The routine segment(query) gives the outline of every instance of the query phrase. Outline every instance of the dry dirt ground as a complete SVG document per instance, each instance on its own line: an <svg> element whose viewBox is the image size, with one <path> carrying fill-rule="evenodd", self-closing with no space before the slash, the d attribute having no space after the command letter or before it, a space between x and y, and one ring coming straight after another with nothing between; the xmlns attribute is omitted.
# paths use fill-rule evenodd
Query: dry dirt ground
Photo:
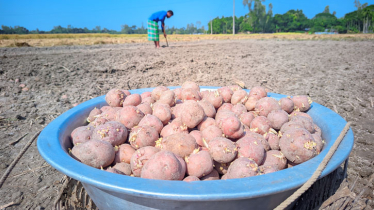
<svg viewBox="0 0 374 210"><path fill-rule="evenodd" d="M358 177L355 189L355 194L360 194L366 185L370 187L361 196L367 204L367 209L373 209L373 182L369 180L374 172L374 110L373 106L374 94L374 41L333 41L323 40L295 41L273 40L214 40L209 41L169 43L170 47L156 50L151 43L112 45L50 47L48 48L0 48L0 174L2 175L15 157L35 132L41 130L52 120L76 104L104 94L111 88L135 89L161 85L170 86L179 85L188 79L203 85L217 86L232 85L233 77L241 79L249 87L263 84L273 92L290 95L307 94L316 102L326 106L337 112L348 121L354 122L352 127L355 135L355 146L349 158L348 180L350 184ZM34 142L15 167L0 190L0 206L13 202L17 204L6 209L51 209L54 201L62 185L61 180L64 175L49 166L40 156ZM13 145L8 145L26 133L30 134Z"/></svg>

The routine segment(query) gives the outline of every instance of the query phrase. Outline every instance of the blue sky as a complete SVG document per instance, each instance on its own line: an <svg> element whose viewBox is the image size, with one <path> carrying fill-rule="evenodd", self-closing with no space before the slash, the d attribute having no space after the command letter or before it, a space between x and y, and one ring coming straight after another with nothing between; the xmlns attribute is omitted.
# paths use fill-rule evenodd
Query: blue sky
<svg viewBox="0 0 374 210"><path fill-rule="evenodd" d="M120 30L123 24L142 26L142 22L146 25L147 18L154 12L161 10L165 10L172 9L176 15L164 22L169 26L184 27L189 23L195 23L200 20L202 24L206 26L210 19L219 16L231 16L233 11L233 0L160 0L156 1L136 0L109 0L105 1L99 0L66 0L62 1L52 0L0 0L0 25L14 26L16 25L23 26L30 30L50 30L55 26L60 25L65 27L68 25L75 27L86 27L91 29L98 25L109 29ZM273 3L273 14L282 14L291 9L302 9L308 18L312 18L316 14L323 11L326 5L330 5L330 12L336 11L337 17L341 17L345 14L355 10L354 4L354 0L266 0L263 4ZM242 0L236 0L236 16L241 16L248 13L248 8L242 5ZM374 4L374 0L361 0L361 4L365 3Z"/></svg>

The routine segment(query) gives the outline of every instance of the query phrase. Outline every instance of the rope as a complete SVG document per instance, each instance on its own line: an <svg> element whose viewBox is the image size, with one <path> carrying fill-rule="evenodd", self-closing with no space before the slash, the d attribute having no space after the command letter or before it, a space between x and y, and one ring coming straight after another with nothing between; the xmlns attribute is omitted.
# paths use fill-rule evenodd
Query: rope
<svg viewBox="0 0 374 210"><path fill-rule="evenodd" d="M39 135L41 131L38 131L27 143L10 165L7 169L5 173L3 175L0 180L0 188L1 188L3 184L9 175L12 170L18 162L29 147L33 142L35 138Z"/></svg>
<svg viewBox="0 0 374 210"><path fill-rule="evenodd" d="M348 122L338 137L333 145L330 149L325 157L311 177L306 183L289 197L279 205L274 209L276 210L282 210L286 208L293 202L297 199L312 186L321 174L324 169L335 152L349 129L351 122Z"/></svg>

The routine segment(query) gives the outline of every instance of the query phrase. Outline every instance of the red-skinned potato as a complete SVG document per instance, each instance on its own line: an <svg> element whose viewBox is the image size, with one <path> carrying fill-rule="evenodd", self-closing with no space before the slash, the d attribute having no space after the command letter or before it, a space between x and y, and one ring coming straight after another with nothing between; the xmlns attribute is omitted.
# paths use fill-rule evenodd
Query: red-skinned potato
<svg viewBox="0 0 374 210"><path fill-rule="evenodd" d="M259 99L266 97L267 97L267 91L265 90L266 89L260 86L255 86L257 87L254 87L250 90L249 95L251 97L253 97Z"/></svg>
<svg viewBox="0 0 374 210"><path fill-rule="evenodd" d="M144 92L140 94L142 101L146 98L151 97L151 92Z"/></svg>
<svg viewBox="0 0 374 210"><path fill-rule="evenodd" d="M270 146L268 142L264 137L264 136L254 132L248 131L246 131L245 134L245 136L252 137L258 140L264 147L266 151L270 150Z"/></svg>
<svg viewBox="0 0 374 210"><path fill-rule="evenodd" d="M245 106L247 109L247 111L254 111L255 109L256 103L257 103L259 99L255 97L251 97L253 96L249 97L248 96L247 102L246 100Z"/></svg>
<svg viewBox="0 0 374 210"><path fill-rule="evenodd" d="M90 140L91 140L92 135L94 130L94 127L92 126L82 126L74 129L71 134L71 137L73 145L75 145L86 142Z"/></svg>
<svg viewBox="0 0 374 210"><path fill-rule="evenodd" d="M166 104L156 103L152 106L153 111L153 115L160 119L160 121L164 124L162 125L167 125L168 123L171 119L171 111L170 106Z"/></svg>
<svg viewBox="0 0 374 210"><path fill-rule="evenodd" d="M182 122L180 118L177 118L163 128L160 134L161 137L165 137L173 134L180 133L189 133L188 130L187 126L185 126Z"/></svg>
<svg viewBox="0 0 374 210"><path fill-rule="evenodd" d="M96 128L98 126L107 123L105 122L109 122L110 121L106 118L100 115L100 116L95 119L94 121L89 124L89 126L92 126Z"/></svg>
<svg viewBox="0 0 374 210"><path fill-rule="evenodd" d="M119 89L112 89L106 94L105 98L106 102L112 107L122 107L124 101L126 97L125 93Z"/></svg>
<svg viewBox="0 0 374 210"><path fill-rule="evenodd" d="M182 168L179 179L177 180L183 180L186 175L187 167L186 163L183 158L180 157L176 155L176 156L182 167Z"/></svg>
<svg viewBox="0 0 374 210"><path fill-rule="evenodd" d="M125 175L130 176L132 173L131 169L131 165L129 163L121 162L120 163L116 163L112 168L117 170L118 171L119 171Z"/></svg>
<svg viewBox="0 0 374 210"><path fill-rule="evenodd" d="M144 165L152 156L160 151L158 148L150 146L146 146L148 147L143 147L137 150L136 151L132 156L130 161L131 167L132 172L135 177L140 177L142 169Z"/></svg>
<svg viewBox="0 0 374 210"><path fill-rule="evenodd" d="M160 151L154 155L146 162L141 171L141 178L151 179L164 180L182 180L184 176L183 171L183 167L182 165L176 156L172 152L166 151Z"/></svg>
<svg viewBox="0 0 374 210"><path fill-rule="evenodd" d="M211 157L216 161L220 163L228 163L235 159L237 155L237 147L235 143L230 140L223 137L218 137L211 140L208 144L208 148L210 152Z"/></svg>
<svg viewBox="0 0 374 210"><path fill-rule="evenodd" d="M183 158L190 155L197 147L197 145L196 141L194 137L187 133L177 133L165 137L161 139L159 143L155 146L158 147L162 150L166 150L171 152L178 156Z"/></svg>
<svg viewBox="0 0 374 210"><path fill-rule="evenodd" d="M234 92L231 99L231 103L234 105L239 103L244 104L245 104L248 98L248 95L246 91L241 89L240 90L234 91Z"/></svg>
<svg viewBox="0 0 374 210"><path fill-rule="evenodd" d="M279 103L279 106L280 104L282 110L283 110L289 114L293 112L294 108L294 104L292 100L288 97L286 98L281 98L278 103Z"/></svg>
<svg viewBox="0 0 374 210"><path fill-rule="evenodd" d="M290 115L290 119L291 119L296 116L299 116L306 117L313 121L312 117L308 114L303 112L297 111L293 111Z"/></svg>
<svg viewBox="0 0 374 210"><path fill-rule="evenodd" d="M104 106L99 109L103 112L107 111L113 107L110 106Z"/></svg>
<svg viewBox="0 0 374 210"><path fill-rule="evenodd" d="M95 107L90 113L87 119L87 122L90 123L94 121L95 119L99 117L102 112L102 110L98 109Z"/></svg>
<svg viewBox="0 0 374 210"><path fill-rule="evenodd" d="M146 103L142 103L136 106L136 107L146 115L148 114L152 114L153 112L153 111L150 104Z"/></svg>
<svg viewBox="0 0 374 210"><path fill-rule="evenodd" d="M181 100L184 101L191 100L198 101L202 99L201 93L197 91L197 90L189 88L182 88L181 93Z"/></svg>
<svg viewBox="0 0 374 210"><path fill-rule="evenodd" d="M102 167L106 167L110 165L114 160L115 156L115 152L113 147L109 142L98 140L93 139L91 140L77 145L72 148L71 153L74 158L83 163L89 166L100 169Z"/></svg>
<svg viewBox="0 0 374 210"><path fill-rule="evenodd" d="M314 125L314 129L315 129L314 133L322 137L322 132L320 127L318 127L315 123Z"/></svg>
<svg viewBox="0 0 374 210"><path fill-rule="evenodd" d="M269 150L271 151L267 151L266 154L265 160L263 164L264 166L269 165L271 165L276 166L278 170L282 170L286 168L287 168L287 159L281 151L275 150Z"/></svg>
<svg viewBox="0 0 374 210"><path fill-rule="evenodd" d="M120 122L130 129L139 124L139 123L144 116L145 116L143 112L135 106L125 106L117 112L117 116L116 118L118 122Z"/></svg>
<svg viewBox="0 0 374 210"><path fill-rule="evenodd" d="M216 125L220 128L222 128L223 121L230 117L236 117L235 113L234 113L231 111L225 111L227 110L223 111L217 112L215 120L216 121Z"/></svg>
<svg viewBox="0 0 374 210"><path fill-rule="evenodd" d="M262 174L267 174L272 173L278 171L279 171L277 167L272 165L261 165L263 166L259 166L259 169Z"/></svg>
<svg viewBox="0 0 374 210"><path fill-rule="evenodd" d="M235 140L241 138L244 134L244 128L239 119L235 116L232 116L227 118L222 122L222 126L221 128L225 136L231 139Z"/></svg>
<svg viewBox="0 0 374 210"><path fill-rule="evenodd" d="M239 117L240 122L241 121L243 125L250 127L250 123L252 122L255 117L253 113L249 112L244 112L246 113L242 113Z"/></svg>
<svg viewBox="0 0 374 210"><path fill-rule="evenodd" d="M155 101L155 100L152 99L152 97L149 97L142 99L142 103L146 103L150 105L156 102Z"/></svg>
<svg viewBox="0 0 374 210"><path fill-rule="evenodd" d="M204 99L200 101L198 101L198 103L203 109L206 116L209 117L214 118L216 114L216 110L214 106L208 101Z"/></svg>
<svg viewBox="0 0 374 210"><path fill-rule="evenodd" d="M226 86L229 88L234 92L239 91L237 90L242 90L242 88L240 86L236 85L232 85L230 86Z"/></svg>
<svg viewBox="0 0 374 210"><path fill-rule="evenodd" d="M290 122L285 123L281 128L279 132L279 134L280 138L283 134L284 133L288 130L295 128L304 128L304 125L303 124L299 122L295 122L294 120L294 122L290 121Z"/></svg>
<svg viewBox="0 0 374 210"><path fill-rule="evenodd" d="M115 121L117 118L117 112L123 108L119 107L110 107L110 108L105 110L105 111L102 112L101 116L102 116L108 120L109 121Z"/></svg>
<svg viewBox="0 0 374 210"><path fill-rule="evenodd" d="M223 133L221 129L214 125L210 125L212 126L209 126L201 132L202 137L203 145L198 144L201 146L206 146L205 144L207 144L212 140L217 137L222 137L223 135ZM205 140L205 143L204 142Z"/></svg>
<svg viewBox="0 0 374 210"><path fill-rule="evenodd" d="M181 116L181 110L182 104L176 104L175 106L171 107L171 119L180 118Z"/></svg>
<svg viewBox="0 0 374 210"><path fill-rule="evenodd" d="M269 145L272 150L280 150L279 143L279 137L276 131L271 129L270 130L270 131L264 135L264 138L268 141Z"/></svg>
<svg viewBox="0 0 374 210"><path fill-rule="evenodd" d="M202 137L202 133L198 130L194 130L189 133L189 134L195 138L196 142L199 146L205 146L202 139L203 139Z"/></svg>
<svg viewBox="0 0 374 210"><path fill-rule="evenodd" d="M238 149L238 157L245 157L253 159L256 163L256 164L261 165L263 162L265 158L265 152L266 152L263 145L262 146L261 142L256 139L252 137L243 137L236 142Z"/></svg>
<svg viewBox="0 0 374 210"><path fill-rule="evenodd" d="M263 116L267 117L270 112L274 110L280 110L281 108L276 99L268 97L266 97L258 100L255 106L255 110L258 114L259 116Z"/></svg>
<svg viewBox="0 0 374 210"><path fill-rule="evenodd" d="M313 138L316 143L316 151L318 155L322 150L324 146L324 142L321 137L321 136L316 133L315 133L311 135L313 136Z"/></svg>
<svg viewBox="0 0 374 210"><path fill-rule="evenodd" d="M141 96L138 94L132 94L128 96L127 96L124 101L123 104L123 106L132 105L130 106L135 106L139 105L142 101Z"/></svg>
<svg viewBox="0 0 374 210"><path fill-rule="evenodd" d="M257 116L259 117L254 118L251 123L250 126L251 131L258 133L262 135L263 135L268 132L271 127L270 122L266 117L262 116Z"/></svg>
<svg viewBox="0 0 374 210"><path fill-rule="evenodd" d="M101 141L106 141L112 144L112 146L120 145L124 143L127 140L128 132L127 128L122 124L113 120L102 125L97 126L93 132L92 135L92 139L103 140Z"/></svg>
<svg viewBox="0 0 374 210"><path fill-rule="evenodd" d="M200 88L198 84L194 82L190 81L187 81L183 83L181 87L182 89L189 88L193 89L197 91L200 91Z"/></svg>
<svg viewBox="0 0 374 210"><path fill-rule="evenodd" d="M216 109L218 109L223 103L223 99L221 95L220 95L218 91L210 91L212 92L208 92L210 93L204 97L204 100L206 100L211 103L214 107Z"/></svg>
<svg viewBox="0 0 374 210"><path fill-rule="evenodd" d="M181 91L182 89L181 88L177 88L173 90L173 91L175 95L175 99L177 100L181 100L182 99L181 96Z"/></svg>
<svg viewBox="0 0 374 210"><path fill-rule="evenodd" d="M194 176L187 176L187 177L182 180L186 182L200 181L200 179L198 177Z"/></svg>
<svg viewBox="0 0 374 210"><path fill-rule="evenodd" d="M282 152L286 157L289 161L293 162L298 164L306 161L312 158L317 155L316 148L316 143L313 138L312 136L306 129L302 128L298 128L294 129L291 129L285 132L282 136L280 140L280 148Z"/></svg>
<svg viewBox="0 0 374 210"><path fill-rule="evenodd" d="M231 111L235 113L237 117L238 116L239 116L244 113L247 113L247 111L246 107L242 104L238 104L234 105Z"/></svg>
<svg viewBox="0 0 374 210"><path fill-rule="evenodd" d="M259 171L259 168L255 161L249 158L243 157L241 157L232 162L232 163L229 167L227 172L225 175L227 180L228 179L232 179L249 177L258 175Z"/></svg>
<svg viewBox="0 0 374 210"><path fill-rule="evenodd" d="M123 89L120 90L127 96L131 95L131 92L127 90Z"/></svg>
<svg viewBox="0 0 374 210"><path fill-rule="evenodd" d="M200 94L202 99L206 98L210 93L212 91L208 90L203 90L205 91L201 91Z"/></svg>
<svg viewBox="0 0 374 210"><path fill-rule="evenodd" d="M151 96L154 101L155 101L159 100L162 93L163 92L167 90L168 90L170 89L164 86L159 86L155 88L154 88L152 92L151 91Z"/></svg>
<svg viewBox="0 0 374 210"><path fill-rule="evenodd" d="M230 161L229 163L221 163L214 161L214 165L215 169L218 173L223 175L226 174L228 169L230 165Z"/></svg>
<svg viewBox="0 0 374 210"><path fill-rule="evenodd" d="M218 180L220 179L219 173L214 169L211 171L212 172L208 174L202 177L201 176L201 181L205 181Z"/></svg>
<svg viewBox="0 0 374 210"><path fill-rule="evenodd" d="M114 168L109 167L109 169L108 167L105 171L112 173L123 175L125 175L125 174L118 170Z"/></svg>
<svg viewBox="0 0 374 210"><path fill-rule="evenodd" d="M314 128L314 124L312 120L306 117L300 116L296 116L292 117L290 121L292 122L296 122L302 124L306 130L307 130L311 133L314 133L315 132Z"/></svg>
<svg viewBox="0 0 374 210"><path fill-rule="evenodd" d="M135 153L135 149L129 144L121 144L117 149L115 156L115 162L118 163L122 162L130 164L130 161L133 154Z"/></svg>
<svg viewBox="0 0 374 210"><path fill-rule="evenodd" d="M216 122L213 118L207 117L205 117L199 124L197 127L197 128L199 131L203 131L203 130L211 125L215 125L216 127Z"/></svg>
<svg viewBox="0 0 374 210"><path fill-rule="evenodd" d="M160 103L166 104L170 106L171 107L175 105L175 100L176 102L175 95L174 91L170 90L165 90L167 91L162 92L160 98L157 102Z"/></svg>
<svg viewBox="0 0 374 210"><path fill-rule="evenodd" d="M310 106L312 102L311 98L305 95L301 95L299 96L294 96L290 99L293 101L294 105L294 109L298 111L304 112L310 109Z"/></svg>
<svg viewBox="0 0 374 210"><path fill-rule="evenodd" d="M184 124L189 128L193 128L195 127L204 119L205 115L204 110L197 102L192 100L188 100L183 103L181 109L181 119L183 123Z"/></svg>
<svg viewBox="0 0 374 210"><path fill-rule="evenodd" d="M185 158L185 159L187 166L187 174L190 176L196 176L196 177L200 178L207 175L212 172L213 168L213 161L209 153L210 152L195 150L190 156Z"/></svg>
<svg viewBox="0 0 374 210"><path fill-rule="evenodd" d="M267 117L269 121L272 128L278 130L280 130L283 125L289 121L288 113L282 110L274 110L270 112Z"/></svg>
<svg viewBox="0 0 374 210"><path fill-rule="evenodd" d="M150 126L144 125L142 126L136 126L132 128L129 137L129 143L132 144L130 145L136 149L147 146L155 146L157 141L159 137L159 135L156 129Z"/></svg>
<svg viewBox="0 0 374 210"><path fill-rule="evenodd" d="M143 117L145 118L142 118L138 125L140 126L144 126L145 125L153 127L159 134L163 128L163 124L160 120L160 119L153 115L149 115L149 114L145 116Z"/></svg>
<svg viewBox="0 0 374 210"><path fill-rule="evenodd" d="M231 98L234 92L228 87L226 86L224 87L222 87L218 89L219 94L221 95L224 102L225 103L231 103Z"/></svg>
<svg viewBox="0 0 374 210"><path fill-rule="evenodd" d="M233 105L230 103L223 103L220 108L218 108L217 112L228 111L232 111Z"/></svg>

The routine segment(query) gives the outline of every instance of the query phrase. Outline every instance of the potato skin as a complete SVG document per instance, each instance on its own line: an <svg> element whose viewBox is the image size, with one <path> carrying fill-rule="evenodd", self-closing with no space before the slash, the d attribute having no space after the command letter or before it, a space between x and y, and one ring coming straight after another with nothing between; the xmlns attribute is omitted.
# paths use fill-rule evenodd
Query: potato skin
<svg viewBox="0 0 374 210"><path fill-rule="evenodd" d="M142 169L141 174L141 178L151 179L164 180L182 180L184 176L183 172L183 168L182 165L176 156L172 152L166 151L160 151L152 156L145 164Z"/></svg>
<svg viewBox="0 0 374 210"><path fill-rule="evenodd" d="M188 176L184 178L183 181L187 182L200 181L200 179L198 177L194 176Z"/></svg>
<svg viewBox="0 0 374 210"><path fill-rule="evenodd" d="M145 164L152 156L160 151L160 149L150 146L146 146L148 147L143 147L137 150L136 151L132 156L130 162L132 172L135 177L140 177L142 169Z"/></svg>
<svg viewBox="0 0 374 210"><path fill-rule="evenodd" d="M196 91L195 89L187 88L182 88L181 93L181 100L184 101L191 100L198 101L202 99L202 97L200 93L201 92Z"/></svg>
<svg viewBox="0 0 374 210"><path fill-rule="evenodd" d="M150 104L146 103L142 103L136 106L136 107L146 115L148 114L152 114L153 112L152 108L151 108Z"/></svg>
<svg viewBox="0 0 374 210"><path fill-rule="evenodd" d="M296 122L302 124L306 130L307 130L311 133L314 133L315 129L314 131L314 125L313 121L306 117L300 116L295 116L291 118L291 122Z"/></svg>
<svg viewBox="0 0 374 210"><path fill-rule="evenodd" d="M99 117L102 112L102 110L98 109L95 107L90 113L87 119L87 122L90 123L94 121L97 117Z"/></svg>
<svg viewBox="0 0 374 210"><path fill-rule="evenodd" d="M247 113L247 111L246 107L242 104L238 104L234 105L231 111L235 113L237 117L238 116L239 116L244 113Z"/></svg>
<svg viewBox="0 0 374 210"><path fill-rule="evenodd" d="M214 125L210 125L212 126L209 126L201 132L202 138L206 143L208 143L212 140L217 137L222 137L223 135L223 133L221 129ZM205 146L203 142L203 145L199 145L201 146Z"/></svg>
<svg viewBox="0 0 374 210"><path fill-rule="evenodd" d="M188 157L185 158L187 166L187 174L190 176L195 176L199 178L200 178L207 175L212 172L213 168L213 161L208 151L198 151L197 153L193 153Z"/></svg>
<svg viewBox="0 0 374 210"><path fill-rule="evenodd" d="M115 162L118 163L124 162L125 163L130 163L132 155L135 153L135 149L129 144L123 144L119 146L118 149L115 154Z"/></svg>
<svg viewBox="0 0 374 210"><path fill-rule="evenodd" d="M95 119L95 120L90 123L89 122L89 126L93 126L95 128L100 125L105 124L107 122L109 122L109 120L104 117L100 115L100 116Z"/></svg>
<svg viewBox="0 0 374 210"><path fill-rule="evenodd" d="M190 88L196 90L196 91L200 91L200 88L198 84L194 82L190 81L186 81L182 84L181 88L183 89L184 88Z"/></svg>
<svg viewBox="0 0 374 210"><path fill-rule="evenodd" d="M258 175L259 172L259 168L255 161L249 158L244 157L240 157L232 162L232 164L230 165L226 174L226 179L232 179L249 177Z"/></svg>
<svg viewBox="0 0 374 210"><path fill-rule="evenodd" d="M311 106L309 105L313 102L312 101L309 96L304 95L300 95L298 96L294 96L290 99L293 101L294 105L294 109L301 112L305 112L310 109Z"/></svg>
<svg viewBox="0 0 374 210"><path fill-rule="evenodd" d="M164 124L162 125L167 125L168 123L171 119L171 111L170 106L166 104L156 103L152 106L153 111L153 115L160 119L160 121Z"/></svg>
<svg viewBox="0 0 374 210"><path fill-rule="evenodd" d="M302 123L294 121L289 121L291 122L288 122L284 124L283 125L281 128L279 132L279 136L280 136L284 135L282 134L289 130L295 128L304 128L304 125Z"/></svg>
<svg viewBox="0 0 374 210"><path fill-rule="evenodd" d="M294 112L290 113L290 119L291 119L296 116L301 116L306 117L313 121L312 117L308 114L303 112L297 111L292 111Z"/></svg>
<svg viewBox="0 0 374 210"><path fill-rule="evenodd" d="M160 144L161 150L166 150L171 152L178 156L183 158L190 155L197 147L197 145L196 141L193 136L187 133L177 133L165 137L163 138L162 139Z"/></svg>
<svg viewBox="0 0 374 210"><path fill-rule="evenodd" d="M279 101L279 105L280 105L282 110L283 110L289 114L293 112L294 108L294 104L292 100L291 99L287 97L288 98L281 98Z"/></svg>
<svg viewBox="0 0 374 210"><path fill-rule="evenodd" d="M143 112L135 106L125 106L117 112L117 121L120 122L130 129L138 125L142 118L145 116Z"/></svg>
<svg viewBox="0 0 374 210"><path fill-rule="evenodd" d="M266 153L264 146L256 139L252 137L243 137L236 142L238 149L238 157L245 157L253 159L256 163L257 165L261 165L264 162Z"/></svg>
<svg viewBox="0 0 374 210"><path fill-rule="evenodd" d="M173 91L175 95L176 100L181 100L182 98L181 97L181 93L182 89L181 88L177 88L173 90Z"/></svg>
<svg viewBox="0 0 374 210"><path fill-rule="evenodd" d="M208 117L204 117L204 118L199 124L197 127L198 130L201 131L202 131L208 127L212 125L215 125L216 127L216 123L215 119Z"/></svg>
<svg viewBox="0 0 374 210"><path fill-rule="evenodd" d="M126 94L122 91L119 89L112 89L106 94L105 98L106 102L112 107L122 107L123 105L123 103L126 97Z"/></svg>
<svg viewBox="0 0 374 210"><path fill-rule="evenodd" d="M221 137L217 137L210 141L208 144L209 151L212 158L216 161L220 163L228 163L235 159L237 155L237 147L235 143L230 140L226 138Z"/></svg>
<svg viewBox="0 0 374 210"><path fill-rule="evenodd" d="M145 116L143 117L145 118L142 118L138 125L140 126L144 126L145 125L150 126L156 129L156 130L159 134L163 128L163 124L160 120L160 119L153 115L149 115L149 114Z"/></svg>
<svg viewBox="0 0 374 210"><path fill-rule="evenodd" d="M163 92L167 90L168 90L170 89L164 86L159 86L155 88L154 88L152 92L151 93L151 98L155 101L159 100L162 93Z"/></svg>
<svg viewBox="0 0 374 210"><path fill-rule="evenodd" d="M232 111L232 109L234 105L233 105L230 103L223 103L220 108L217 109L217 114L218 112L227 111Z"/></svg>
<svg viewBox="0 0 374 210"><path fill-rule="evenodd" d="M322 150L324 146L324 143L321 136L316 133L315 133L313 134L312 134L314 141L315 139L316 145L316 151L318 155Z"/></svg>
<svg viewBox="0 0 374 210"><path fill-rule="evenodd" d="M108 167L105 171L112 173L123 175L125 174L120 171L114 168L109 167L109 169Z"/></svg>
<svg viewBox="0 0 374 210"><path fill-rule="evenodd" d="M249 98L248 96L247 102L246 100L245 106L247 109L247 111L254 111L255 109L256 103L257 103L259 99L256 97L250 96Z"/></svg>
<svg viewBox="0 0 374 210"><path fill-rule="evenodd" d="M144 125L142 126L137 126L133 127L130 133L129 137L129 141L132 147L136 149L147 146L155 146L157 141L159 137L157 130L150 126Z"/></svg>
<svg viewBox="0 0 374 210"><path fill-rule="evenodd" d="M195 127L204 119L205 115L204 110L196 101L188 100L183 103L181 108L182 112L181 117L182 122L189 128L193 128Z"/></svg>
<svg viewBox="0 0 374 210"><path fill-rule="evenodd" d="M220 179L219 173L214 169L211 171L212 172L208 174L202 177L201 176L201 181L205 181L218 180Z"/></svg>
<svg viewBox="0 0 374 210"><path fill-rule="evenodd" d="M243 124L249 127L250 127L250 123L252 122L255 117L253 113L249 112L244 112L246 113L242 113L239 117L239 118L242 123Z"/></svg>
<svg viewBox="0 0 374 210"><path fill-rule="evenodd" d="M160 98L157 102L160 103L169 105L171 107L175 105L176 100L174 91L170 90L165 90L167 91L162 92Z"/></svg>
<svg viewBox="0 0 374 210"><path fill-rule="evenodd" d="M263 145L265 150L267 151L270 150L270 146L268 142L264 137L264 136L254 132L246 131L245 136L252 137L258 140Z"/></svg>
<svg viewBox="0 0 374 210"><path fill-rule="evenodd" d="M73 145L74 145L86 142L90 140L91 140L92 135L95 127L87 125L89 126L81 126L74 129L71 134L71 138Z"/></svg>
<svg viewBox="0 0 374 210"><path fill-rule="evenodd" d="M112 144L112 146L120 145L124 143L127 140L128 132L127 128L122 124L113 120L102 125L97 126L93 132L92 135L92 139L103 140L101 141L106 141Z"/></svg>
<svg viewBox="0 0 374 210"><path fill-rule="evenodd" d="M219 94L221 95L224 102L225 103L231 103L231 99L234 92L228 87L226 86L224 87L222 87L218 89Z"/></svg>
<svg viewBox="0 0 374 210"><path fill-rule="evenodd" d="M116 121L117 119L117 117L118 111L122 109L121 107L111 107L102 112L101 116L102 116L107 119L109 120L107 121Z"/></svg>
<svg viewBox="0 0 374 210"><path fill-rule="evenodd" d="M189 133L189 134L195 138L196 142L198 145L198 146L202 146L203 148L204 144L202 138L202 133L198 130L194 130Z"/></svg>
<svg viewBox="0 0 374 210"><path fill-rule="evenodd" d="M251 88L251 89L249 93L249 96L252 97L259 99L263 98L267 96L267 92L266 89L260 86L258 86Z"/></svg>
<svg viewBox="0 0 374 210"><path fill-rule="evenodd" d="M273 165L261 165L263 166L259 166L260 173L265 174L273 173L274 172L279 171L277 167Z"/></svg>
<svg viewBox="0 0 374 210"><path fill-rule="evenodd" d="M246 91L241 89L240 90L234 91L234 92L231 99L231 103L234 105L239 104L237 103L245 104L248 98L248 95Z"/></svg>
<svg viewBox="0 0 374 210"><path fill-rule="evenodd" d="M221 163L214 161L214 167L215 169L218 173L223 175L226 174L231 162L227 163Z"/></svg>
<svg viewBox="0 0 374 210"><path fill-rule="evenodd" d="M235 116L230 116L232 117L227 118L222 122L222 126L221 128L226 137L227 137L234 140L241 138L244 134L244 128L239 119Z"/></svg>
<svg viewBox="0 0 374 210"><path fill-rule="evenodd" d="M115 152L113 147L109 142L98 140L93 139L89 141L84 143L79 144L73 147L71 153L74 158L83 163L89 166L100 169L102 167L106 167L110 165L111 165L114 160L115 156Z"/></svg>
<svg viewBox="0 0 374 210"><path fill-rule="evenodd" d="M204 97L204 101L205 100L212 104L216 110L217 109L223 104L223 99L221 95L220 95L218 91L211 91Z"/></svg>
<svg viewBox="0 0 374 210"><path fill-rule="evenodd" d="M203 108L205 115L205 116L209 117L214 118L216 114L216 110L214 106L208 101L203 99L204 100L198 101L198 104Z"/></svg>
<svg viewBox="0 0 374 210"><path fill-rule="evenodd" d="M274 110L270 112L267 117L269 121L272 128L278 130L280 130L283 124L284 124L289 121L288 113L282 110Z"/></svg>
<svg viewBox="0 0 374 210"><path fill-rule="evenodd" d="M180 133L189 133L188 130L187 126L185 126L182 122L180 118L177 118L163 128L160 134L161 137L165 137L173 134Z"/></svg>
<svg viewBox="0 0 374 210"><path fill-rule="evenodd" d="M270 122L266 117L262 116L257 116L259 117L254 118L250 124L250 127L251 131L258 133L262 135L263 135L269 131L271 127Z"/></svg>
<svg viewBox="0 0 374 210"><path fill-rule="evenodd" d="M142 101L146 98L151 97L151 94L153 93L149 92L144 92L140 94Z"/></svg>
<svg viewBox="0 0 374 210"><path fill-rule="evenodd" d="M132 173L131 169L131 165L129 163L121 162L120 163L116 163L112 168L117 170L118 171L122 172L125 175L130 176Z"/></svg>
<svg viewBox="0 0 374 210"><path fill-rule="evenodd" d="M132 94L128 96L127 96L124 101L123 104L123 106L132 105L130 106L135 106L139 105L142 101L142 99L140 95L138 94Z"/></svg>
<svg viewBox="0 0 374 210"><path fill-rule="evenodd" d="M316 148L316 143L313 138L312 136L306 129L302 128L294 128L296 129L291 129L285 132L282 136L280 140L280 148L282 152L286 157L288 160L294 163L298 164L306 161L312 158L317 155Z"/></svg>
<svg viewBox="0 0 374 210"><path fill-rule="evenodd" d="M269 165L274 166L276 166L278 170L282 170L286 168L287 166L287 159L281 151L275 150L271 150L266 152L265 160L263 164L265 166Z"/></svg>
<svg viewBox="0 0 374 210"><path fill-rule="evenodd" d="M278 135L271 132L268 133L264 135L264 136L267 141L268 141L269 145L272 150L280 150L279 143L279 137Z"/></svg>
<svg viewBox="0 0 374 210"><path fill-rule="evenodd" d="M265 97L258 100L255 106L255 110L258 114L259 116L263 116L267 117L270 112L274 110L281 110L281 108L276 99L269 97Z"/></svg>

